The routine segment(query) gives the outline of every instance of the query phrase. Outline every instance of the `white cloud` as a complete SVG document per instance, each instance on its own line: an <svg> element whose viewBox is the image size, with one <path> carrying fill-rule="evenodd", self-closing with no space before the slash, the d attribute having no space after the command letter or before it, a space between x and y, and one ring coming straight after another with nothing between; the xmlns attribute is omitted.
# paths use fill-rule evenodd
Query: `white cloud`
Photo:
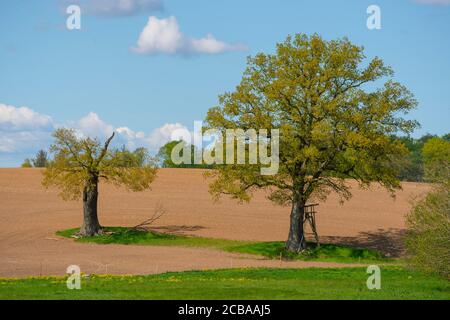
<svg viewBox="0 0 450 320"><path fill-rule="evenodd" d="M130 16L135 14L159 11L163 9L163 0L62 0L62 5L67 6L71 4L79 5L83 14L106 16Z"/></svg>
<svg viewBox="0 0 450 320"><path fill-rule="evenodd" d="M116 132L120 134L129 139L141 139L145 138L145 133L140 131L138 132L136 132L127 127L121 127L116 129Z"/></svg>
<svg viewBox="0 0 450 320"><path fill-rule="evenodd" d="M117 145L125 145L128 149L133 150L139 147L148 147L144 137L146 137L144 132L136 132L131 129L127 127L120 127L115 130L116 132L116 137L114 138L115 142L113 142Z"/></svg>
<svg viewBox="0 0 450 320"><path fill-rule="evenodd" d="M26 107L16 107L0 103L0 130L2 131L6 130L11 131L32 130L41 129L47 129L52 127L52 121L51 117L44 115L39 114L30 109Z"/></svg>
<svg viewBox="0 0 450 320"><path fill-rule="evenodd" d="M151 132L147 139L148 145L150 149L156 150L158 149L166 143L170 141L171 141L172 134L174 131L182 129L183 130L187 130L187 128L183 125L179 123L171 124L172 123L167 123L161 127L156 129Z"/></svg>
<svg viewBox="0 0 450 320"><path fill-rule="evenodd" d="M136 46L132 47L132 51L142 54L154 54L158 53L173 54L179 53L184 54L202 53L207 54L215 54L230 51L238 51L247 50L246 46L242 44L230 44L216 39L211 33L205 37L200 39L191 38L184 35L180 30L176 18L172 16L166 19L159 19L155 16L151 16L139 36Z"/></svg>
<svg viewBox="0 0 450 320"><path fill-rule="evenodd" d="M90 112L89 114L75 122L69 123L69 127L73 128L80 134L85 136L103 138L108 136L108 137L112 134L114 130L114 126L106 123L102 120L100 118L96 113Z"/></svg>
<svg viewBox="0 0 450 320"><path fill-rule="evenodd" d="M171 140L172 132L178 129L185 129L187 130L185 126L179 123L167 123L147 134L141 131L135 131L126 126L116 127L103 121L96 113L91 112L87 115L76 122L71 122L68 127L75 129L79 135L84 136L95 137L100 139L104 139L111 136L112 132L116 131L116 136L113 141L113 145L118 146L124 145L130 149L134 149L138 147L145 147L152 151L157 151L163 145Z"/></svg>
<svg viewBox="0 0 450 320"><path fill-rule="evenodd" d="M414 0L415 2L424 4L435 5L450 5L450 0Z"/></svg>
<svg viewBox="0 0 450 320"><path fill-rule="evenodd" d="M111 135L115 130L116 136L113 141L113 146L118 147L124 145L129 149L133 150L139 147L146 147L152 152L157 152L161 146L170 141L173 131L181 129L188 131L185 126L179 123L167 123L147 134L142 131L135 131L125 126L115 126L106 122L100 118L98 114L91 112L79 120L58 124L49 116L38 113L27 107L16 107L0 103L0 166L13 165L20 165L24 158L33 156L40 149L48 149L53 140L52 133L56 127L62 127L73 128L81 136L87 136L103 140Z"/></svg>
<svg viewBox="0 0 450 320"><path fill-rule="evenodd" d="M53 120L49 116L38 113L27 107L16 107L0 103L0 154L5 153L25 152L28 150L33 150L45 147L45 149L50 142L51 134L54 128Z"/></svg>

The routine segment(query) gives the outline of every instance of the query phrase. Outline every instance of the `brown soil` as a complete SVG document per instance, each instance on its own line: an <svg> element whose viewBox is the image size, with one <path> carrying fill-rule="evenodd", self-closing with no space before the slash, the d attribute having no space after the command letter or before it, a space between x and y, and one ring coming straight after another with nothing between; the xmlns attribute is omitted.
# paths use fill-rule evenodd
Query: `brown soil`
<svg viewBox="0 0 450 320"><path fill-rule="evenodd" d="M19 277L31 275L63 275L68 265L78 264L84 273L147 274L169 271L237 267L323 267L340 265L331 263L276 261L222 252L217 250L173 247L130 246L82 244L55 236L55 231L76 227L81 224L82 210L80 202L64 202L58 198L56 190L47 191L40 186L41 172L37 169L0 169L0 277ZM234 201L224 198L218 204L212 201L201 170L177 169L161 169L151 191L133 193L107 185L101 185L99 209L101 224L108 226L129 226L136 225L152 215L156 206L161 203L167 211L166 215L156 222L161 231L209 237L243 240L256 240L260 241L285 240L287 235L289 208L272 205L261 192L248 204L239 205ZM341 206L337 197L332 194L325 203L320 204L317 216L318 229L323 242L345 243L376 248L395 256L401 254L402 250L400 239L404 231L404 217L410 207L410 200L427 191L429 186L417 183L403 183L403 191L398 192L395 200L378 185L369 190L361 190L353 183L353 199Z"/></svg>

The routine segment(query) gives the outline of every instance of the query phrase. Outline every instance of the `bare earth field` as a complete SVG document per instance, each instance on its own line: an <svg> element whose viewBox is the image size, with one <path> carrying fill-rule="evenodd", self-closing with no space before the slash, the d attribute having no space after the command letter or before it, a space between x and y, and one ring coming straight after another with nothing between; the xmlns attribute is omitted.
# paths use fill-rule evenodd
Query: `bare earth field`
<svg viewBox="0 0 450 320"><path fill-rule="evenodd" d="M237 267L316 267L340 266L334 263L277 261L223 252L218 250L175 247L102 245L79 243L55 236L56 231L80 226L82 219L82 202L65 202L58 198L56 190L47 191L41 187L41 173L39 169L0 169L0 277L20 277L32 275L64 275L68 265L78 264L84 273L137 274L148 274L172 271ZM224 197L219 203L212 202L202 171L193 169L161 169L151 191L133 193L107 185L100 185L99 213L100 221L104 226L133 226L150 217L159 202L167 211L166 215L156 223L160 231L227 239L264 241L285 240L288 229L289 208L274 206L260 193L248 204L241 205ZM353 199L341 206L337 197L332 194L325 203L320 204L317 216L318 229L323 242L344 243L372 247L394 256L400 255L402 251L400 239L404 231L404 217L410 207L410 201L428 190L429 185L416 183L403 183L403 191L398 192L395 200L382 188L375 186L370 190L361 190L353 184Z"/></svg>

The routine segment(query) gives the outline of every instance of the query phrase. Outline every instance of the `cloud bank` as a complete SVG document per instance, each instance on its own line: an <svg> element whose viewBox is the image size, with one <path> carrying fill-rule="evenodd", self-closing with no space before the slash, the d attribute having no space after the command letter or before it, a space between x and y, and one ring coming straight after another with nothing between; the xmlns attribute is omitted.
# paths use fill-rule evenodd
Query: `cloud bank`
<svg viewBox="0 0 450 320"><path fill-rule="evenodd" d="M153 130L148 134L142 131L135 131L126 126L115 127L112 125L105 122L94 112L90 112L89 114L75 122L71 122L66 126L74 129L82 136L96 137L100 139L106 139L114 132L116 132L116 136L113 141L113 145L118 146L124 145L130 149L134 149L138 147L145 147L152 151L158 151L160 147L171 140L172 132L178 129L186 129L186 127L179 123L167 123L160 127Z"/></svg>
<svg viewBox="0 0 450 320"><path fill-rule="evenodd" d="M147 133L133 130L125 126L115 126L104 121L96 113L92 112L77 120L60 124L53 120L50 116L38 113L27 107L17 107L0 103L0 167L10 165L19 166L24 158L33 156L40 149L48 149L53 140L52 133L57 127L66 127L75 129L78 135L83 136L95 137L103 140L111 135L115 130L116 136L113 142L113 146L118 147L124 145L131 150L141 147L146 147L152 152L157 152L161 146L170 141L172 132L179 129L188 129L180 123L168 123Z"/></svg>
<svg viewBox="0 0 450 320"><path fill-rule="evenodd" d="M232 44L217 40L211 33L199 39L188 37L181 32L177 21L174 16L164 19L159 19L154 16L150 16L146 25L139 35L136 46L130 48L133 52L141 54L155 54L159 53L170 54L215 54L232 51L240 51L247 50L247 46L240 44Z"/></svg>
<svg viewBox="0 0 450 320"><path fill-rule="evenodd" d="M17 108L13 106L0 103L0 127L2 130L13 131L18 131L31 130L51 128L52 119L48 116L39 114L32 110L26 107L21 107Z"/></svg>
<svg viewBox="0 0 450 320"><path fill-rule="evenodd" d="M0 103L0 153L11 153L20 152L28 149L32 147L37 148L41 147L49 142L50 133L53 129L53 123L51 117L37 113L26 107L16 107Z"/></svg>

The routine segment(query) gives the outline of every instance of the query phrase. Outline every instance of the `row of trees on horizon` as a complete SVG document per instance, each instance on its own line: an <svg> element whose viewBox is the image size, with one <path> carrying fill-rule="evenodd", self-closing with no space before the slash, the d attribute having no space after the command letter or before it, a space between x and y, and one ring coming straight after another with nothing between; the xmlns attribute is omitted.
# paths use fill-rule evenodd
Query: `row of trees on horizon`
<svg viewBox="0 0 450 320"><path fill-rule="evenodd" d="M393 137L403 143L410 153L398 163L399 174L398 178L402 181L415 182L426 182L423 149L426 144L435 145L438 139L450 141L450 133L439 137L438 135L426 134L419 138L407 137ZM113 151L122 159L121 167L129 167L132 162L137 165L143 167L147 162L151 161L160 168L189 168L210 169L215 167L213 165L201 164L185 164L174 164L170 157L173 149L180 141L170 141L161 147L155 157L150 157L147 149L143 147L138 148L134 150L130 150L123 146ZM44 150L39 150L34 158L29 158L25 159L22 165L23 168L45 168L51 160L49 153ZM193 155L196 150L195 146L191 146Z"/></svg>

